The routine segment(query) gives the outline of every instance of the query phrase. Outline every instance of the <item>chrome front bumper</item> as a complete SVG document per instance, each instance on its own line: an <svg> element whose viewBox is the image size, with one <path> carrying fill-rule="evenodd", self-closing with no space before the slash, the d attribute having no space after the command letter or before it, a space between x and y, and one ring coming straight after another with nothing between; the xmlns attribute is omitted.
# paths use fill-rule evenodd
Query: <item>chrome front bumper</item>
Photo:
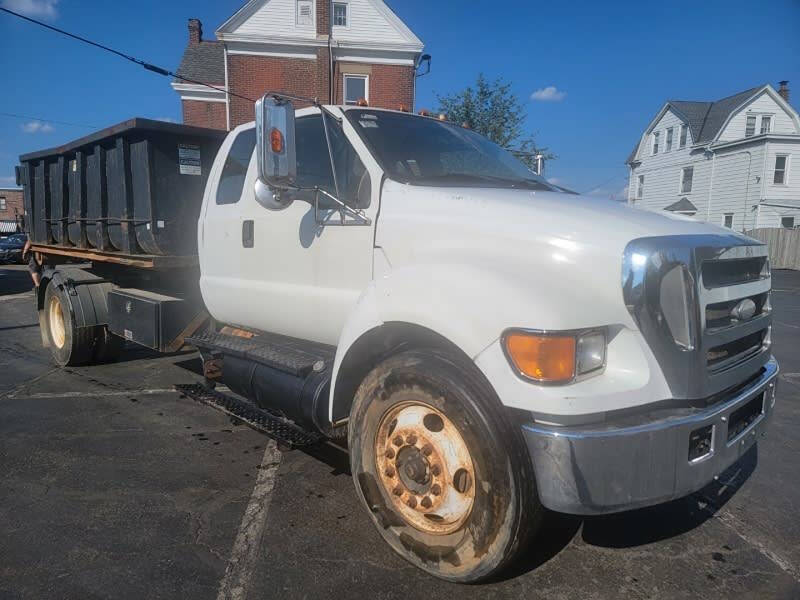
<svg viewBox="0 0 800 600"><path fill-rule="evenodd" d="M731 397L706 409L672 411L645 422L621 425L607 422L600 425L580 427L549 426L536 423L522 426L534 466L539 496L543 504L551 510L573 514L593 514L612 513L655 504L684 496L705 486L742 456L765 430L774 408L778 364L772 357L759 377ZM711 445L708 453L693 460L689 458L690 434L711 426ZM744 429L728 436L732 415L735 422L741 421L737 409L757 406L760 394L763 399L760 411L752 414Z"/></svg>

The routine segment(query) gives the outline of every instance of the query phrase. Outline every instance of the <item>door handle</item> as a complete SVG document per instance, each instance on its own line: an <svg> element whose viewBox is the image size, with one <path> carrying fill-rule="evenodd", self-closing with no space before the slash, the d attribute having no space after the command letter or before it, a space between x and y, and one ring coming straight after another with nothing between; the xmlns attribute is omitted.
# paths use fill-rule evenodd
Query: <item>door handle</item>
<svg viewBox="0 0 800 600"><path fill-rule="evenodd" d="M245 220L242 224L242 244L244 248L254 248L254 220Z"/></svg>

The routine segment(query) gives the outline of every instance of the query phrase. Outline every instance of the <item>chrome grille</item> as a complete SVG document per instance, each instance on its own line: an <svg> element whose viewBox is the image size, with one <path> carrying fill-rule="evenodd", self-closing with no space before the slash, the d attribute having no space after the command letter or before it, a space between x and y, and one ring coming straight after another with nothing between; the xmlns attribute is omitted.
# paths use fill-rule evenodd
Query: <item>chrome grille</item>
<svg viewBox="0 0 800 600"><path fill-rule="evenodd" d="M701 399L733 387L759 370L769 359L771 314L769 294L770 286L766 246L755 240L736 234L699 236L669 236L637 239L630 243L625 250L622 278L623 293L627 307L659 363L675 398ZM677 278L678 269L683 275Z"/></svg>

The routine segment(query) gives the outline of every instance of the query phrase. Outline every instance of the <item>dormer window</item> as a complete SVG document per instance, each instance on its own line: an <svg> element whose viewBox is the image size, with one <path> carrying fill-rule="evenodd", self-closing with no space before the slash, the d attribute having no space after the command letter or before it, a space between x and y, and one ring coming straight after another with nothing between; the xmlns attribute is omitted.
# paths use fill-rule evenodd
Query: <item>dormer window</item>
<svg viewBox="0 0 800 600"><path fill-rule="evenodd" d="M687 136L688 128L686 124L681 125L680 129L679 148L684 148L687 143Z"/></svg>
<svg viewBox="0 0 800 600"><path fill-rule="evenodd" d="M746 124L745 137L750 137L755 135L756 121L756 115L747 115L746 120Z"/></svg>
<svg viewBox="0 0 800 600"><path fill-rule="evenodd" d="M652 154L654 155L658 154L659 150L659 148L660 132L654 132L653 135L653 139Z"/></svg>
<svg viewBox="0 0 800 600"><path fill-rule="evenodd" d="M348 3L342 2L333 2L333 26L348 27Z"/></svg>
<svg viewBox="0 0 800 600"><path fill-rule="evenodd" d="M296 0L296 24L299 26L313 26L313 0Z"/></svg>

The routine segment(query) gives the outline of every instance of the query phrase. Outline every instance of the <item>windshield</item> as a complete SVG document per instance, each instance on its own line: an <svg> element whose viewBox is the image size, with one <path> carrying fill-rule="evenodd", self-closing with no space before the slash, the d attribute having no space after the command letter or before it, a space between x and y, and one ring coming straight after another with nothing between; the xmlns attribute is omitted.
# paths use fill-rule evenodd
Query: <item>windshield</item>
<svg viewBox="0 0 800 600"><path fill-rule="evenodd" d="M400 182L418 185L520 188L557 191L557 189L535 174L524 164L508 152L479 134L451 123L407 114L383 111L354 109L346 111L347 116L389 177Z"/></svg>

